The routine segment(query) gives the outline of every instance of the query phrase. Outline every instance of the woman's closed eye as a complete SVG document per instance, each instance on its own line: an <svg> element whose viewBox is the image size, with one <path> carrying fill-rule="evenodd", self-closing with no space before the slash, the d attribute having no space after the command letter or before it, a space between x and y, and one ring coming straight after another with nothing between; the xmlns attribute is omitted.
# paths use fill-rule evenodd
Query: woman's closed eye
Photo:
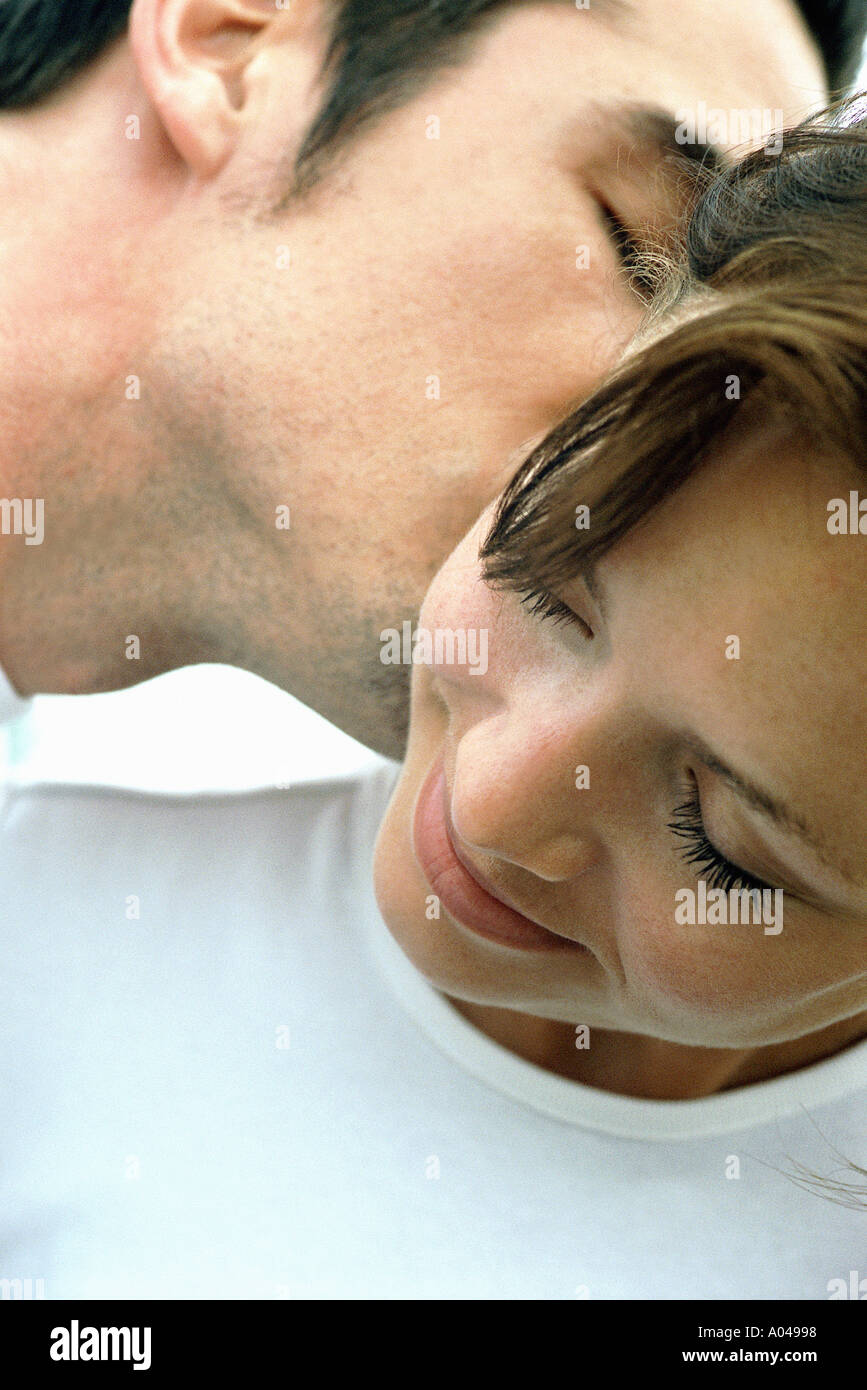
<svg viewBox="0 0 867 1390"><path fill-rule="evenodd" d="M762 890L772 888L766 882L736 865L720 852L710 841L705 828L697 786L693 785L688 799L676 807L668 828L686 844L685 858L699 878L704 878L710 888L720 888L727 892L731 890Z"/></svg>

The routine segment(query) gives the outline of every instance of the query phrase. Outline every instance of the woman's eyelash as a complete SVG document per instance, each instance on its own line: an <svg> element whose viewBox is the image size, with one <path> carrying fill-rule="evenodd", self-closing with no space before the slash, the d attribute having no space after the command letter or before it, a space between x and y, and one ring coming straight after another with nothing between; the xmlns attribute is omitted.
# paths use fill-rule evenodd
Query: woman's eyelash
<svg viewBox="0 0 867 1390"><path fill-rule="evenodd" d="M673 820L668 823L668 828L687 843L686 859L700 878L705 878L709 887L722 889L728 892L732 889L763 890L771 887L767 883L735 865L719 852L708 839L703 820L700 801L696 790L687 801L675 808Z"/></svg>
<svg viewBox="0 0 867 1390"><path fill-rule="evenodd" d="M587 623L567 605L553 595L539 589L528 588L520 593L519 597L522 604L535 616L552 621L576 626L587 636L593 635Z"/></svg>

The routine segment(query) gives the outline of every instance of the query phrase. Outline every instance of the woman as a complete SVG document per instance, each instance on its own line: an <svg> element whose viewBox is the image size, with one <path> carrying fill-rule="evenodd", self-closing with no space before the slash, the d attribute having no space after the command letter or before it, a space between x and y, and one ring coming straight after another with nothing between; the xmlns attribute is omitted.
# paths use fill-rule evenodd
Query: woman
<svg viewBox="0 0 867 1390"><path fill-rule="evenodd" d="M411 743L376 849L377 894L386 923L412 962L470 1023L514 1054L571 1080L625 1096L678 1101L714 1096L809 1067L867 1038L867 469L867 126L849 108L788 134L779 159L759 151L710 187L692 217L684 260L661 284L644 329L615 376L535 450L495 509L484 515L434 580L420 616L421 629L486 633L487 670L441 660L415 670Z"/></svg>

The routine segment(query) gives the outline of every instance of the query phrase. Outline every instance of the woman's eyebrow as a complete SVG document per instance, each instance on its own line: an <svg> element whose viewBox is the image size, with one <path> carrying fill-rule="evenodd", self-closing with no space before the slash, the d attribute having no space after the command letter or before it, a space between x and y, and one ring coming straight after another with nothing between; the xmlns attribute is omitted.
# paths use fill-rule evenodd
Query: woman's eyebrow
<svg viewBox="0 0 867 1390"><path fill-rule="evenodd" d="M817 850L824 849L822 839L812 833L805 819L725 763L699 737L689 736L683 739L684 745L695 754L708 770L720 776L754 808L784 829L796 835Z"/></svg>

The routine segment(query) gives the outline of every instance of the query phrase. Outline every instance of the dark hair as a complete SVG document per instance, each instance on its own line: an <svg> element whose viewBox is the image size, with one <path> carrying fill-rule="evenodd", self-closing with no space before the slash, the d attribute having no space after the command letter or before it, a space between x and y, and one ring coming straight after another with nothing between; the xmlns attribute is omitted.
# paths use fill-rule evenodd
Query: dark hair
<svg viewBox="0 0 867 1390"><path fill-rule="evenodd" d="M326 66L326 96L300 153L297 172L300 184L312 182L326 152L332 152L368 120L397 104L422 86L432 71L463 56L466 40L496 11L517 0L336 0ZM126 28L132 0L0 0L0 110L27 107L52 93L85 66ZM847 88L858 70L867 24L867 0L795 0L822 54L832 92Z"/></svg>
<svg viewBox="0 0 867 1390"><path fill-rule="evenodd" d="M84 67L126 29L132 0L0 0L0 109L10 109L28 106L47 96Z"/></svg>

